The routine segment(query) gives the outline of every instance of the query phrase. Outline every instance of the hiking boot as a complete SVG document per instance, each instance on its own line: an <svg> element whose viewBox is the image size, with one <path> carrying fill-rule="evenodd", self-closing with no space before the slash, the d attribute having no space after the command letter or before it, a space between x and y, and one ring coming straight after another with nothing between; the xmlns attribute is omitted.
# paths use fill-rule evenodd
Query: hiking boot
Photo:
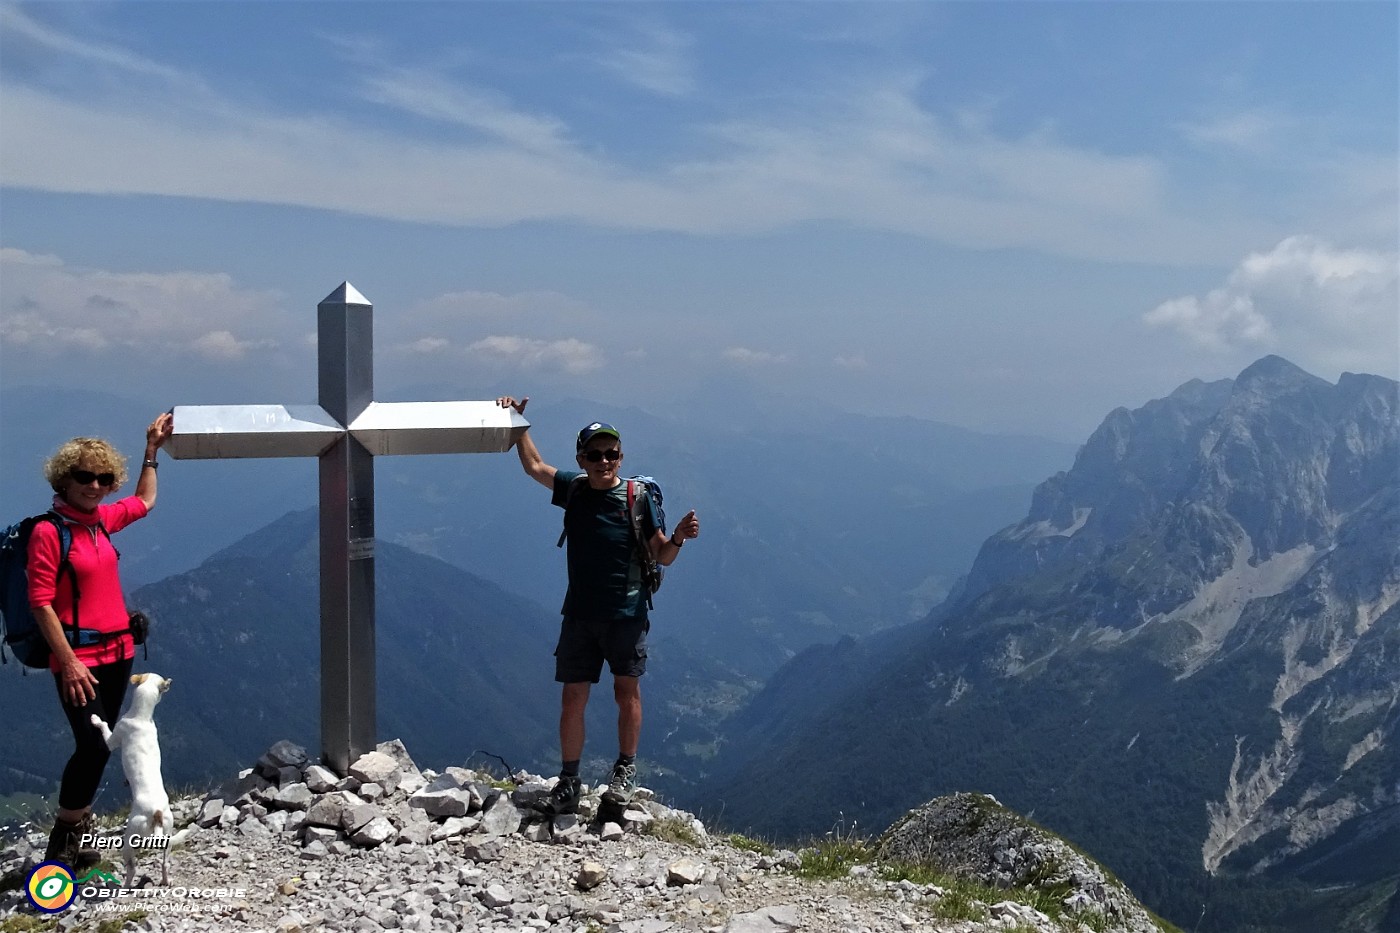
<svg viewBox="0 0 1400 933"><path fill-rule="evenodd" d="M78 871L84 871L97 865L102 859L102 853L92 844L83 845L81 842L83 834L95 839L98 833L93 812L89 810L77 827L76 831L79 842L76 857L76 863L72 867Z"/></svg>
<svg viewBox="0 0 1400 933"><path fill-rule="evenodd" d="M90 811L78 822L69 822L56 817L54 827L50 834L44 858L45 861L59 861L75 871L92 867L100 861L101 856L98 850L90 845L80 845L82 835L94 833L94 820Z"/></svg>
<svg viewBox="0 0 1400 933"><path fill-rule="evenodd" d="M546 815L553 816L577 813L582 792L580 778L576 775L561 775L547 797L537 808Z"/></svg>
<svg viewBox="0 0 1400 933"><path fill-rule="evenodd" d="M607 803L619 806L629 803L636 790L635 780L636 770L635 764L624 763L620 761L614 764L607 789L603 795L603 800Z"/></svg>

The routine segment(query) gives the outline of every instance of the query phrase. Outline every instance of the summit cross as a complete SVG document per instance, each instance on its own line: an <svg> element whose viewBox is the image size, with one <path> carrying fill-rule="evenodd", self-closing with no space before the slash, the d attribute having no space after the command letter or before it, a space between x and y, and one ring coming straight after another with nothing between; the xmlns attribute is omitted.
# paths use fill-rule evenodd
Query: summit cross
<svg viewBox="0 0 1400 933"><path fill-rule="evenodd" d="M313 456L319 458L321 669L321 737L323 760L343 775L358 756L375 748L376 708L373 456L378 455L501 452L508 450L529 425L519 413L490 401L380 403L373 401L372 304L346 281L318 304L318 405L175 406L174 431L164 449L176 459L260 458Z"/></svg>

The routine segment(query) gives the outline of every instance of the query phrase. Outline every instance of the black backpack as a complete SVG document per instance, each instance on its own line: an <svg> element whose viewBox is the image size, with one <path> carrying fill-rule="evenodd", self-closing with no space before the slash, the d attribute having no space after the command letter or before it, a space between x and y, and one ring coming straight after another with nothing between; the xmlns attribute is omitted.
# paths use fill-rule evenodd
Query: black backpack
<svg viewBox="0 0 1400 933"><path fill-rule="evenodd" d="M147 620L142 613L132 613L128 628L107 633L80 628L79 617L80 596L77 577L69 559L72 543L72 533L66 521L53 509L45 513L26 518L9 526L0 533L0 614L3 618L4 638L0 648L0 662L8 663L3 649L6 645L24 667L47 669L52 652L29 607L27 564L28 545L35 525L46 521L54 525L60 543L60 558L55 582L67 575L72 589L73 624L63 626L69 644L75 647L96 643L131 632L137 645L145 644ZM109 531L99 523L97 527L111 542Z"/></svg>
<svg viewBox="0 0 1400 933"><path fill-rule="evenodd" d="M660 587L664 577L664 568L655 561L642 530L642 518L645 508L646 497L651 497L660 529L664 535L666 527L662 493L658 483L650 476L635 476L626 479L627 489L627 511L634 550L641 567L642 585L646 596L648 608L653 608L652 596ZM566 514L575 494L587 481L587 474L576 477L570 484L565 495L564 510ZM557 547L563 547L567 533L567 521L557 541Z"/></svg>
<svg viewBox="0 0 1400 933"><path fill-rule="evenodd" d="M54 525L60 544L60 560L57 573L57 580L68 574L73 589L74 629L77 625L78 589L76 575L69 560L72 538L71 530L57 513L51 510L41 515L31 516L9 526L0 537L0 612L3 616L4 643L24 666L35 668L48 668L51 651L30 610L28 595L27 554L29 541L35 525L47 521ZM3 647L0 645L0 661L5 661Z"/></svg>

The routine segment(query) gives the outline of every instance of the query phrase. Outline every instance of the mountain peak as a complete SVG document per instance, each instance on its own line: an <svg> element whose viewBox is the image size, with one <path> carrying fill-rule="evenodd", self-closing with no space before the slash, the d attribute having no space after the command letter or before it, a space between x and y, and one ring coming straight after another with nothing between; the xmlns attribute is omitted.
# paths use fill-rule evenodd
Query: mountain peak
<svg viewBox="0 0 1400 933"><path fill-rule="evenodd" d="M1329 385L1326 381L1309 373L1282 357L1271 354L1260 359L1245 368L1235 380L1236 392L1248 392L1274 396L1308 386L1324 387Z"/></svg>

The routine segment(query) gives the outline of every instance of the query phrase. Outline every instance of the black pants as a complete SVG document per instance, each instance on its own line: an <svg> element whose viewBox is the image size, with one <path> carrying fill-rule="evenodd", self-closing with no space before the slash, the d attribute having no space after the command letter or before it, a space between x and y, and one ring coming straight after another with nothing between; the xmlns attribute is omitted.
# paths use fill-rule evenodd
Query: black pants
<svg viewBox="0 0 1400 933"><path fill-rule="evenodd" d="M89 806L96 796L110 752L100 732L89 719L95 713L111 727L116 724L128 685L134 658L90 668L97 680L96 697L83 706L71 706L64 700L61 679L55 675L62 707L74 736L76 747L64 769L59 797L59 807L70 810L80 810Z"/></svg>

